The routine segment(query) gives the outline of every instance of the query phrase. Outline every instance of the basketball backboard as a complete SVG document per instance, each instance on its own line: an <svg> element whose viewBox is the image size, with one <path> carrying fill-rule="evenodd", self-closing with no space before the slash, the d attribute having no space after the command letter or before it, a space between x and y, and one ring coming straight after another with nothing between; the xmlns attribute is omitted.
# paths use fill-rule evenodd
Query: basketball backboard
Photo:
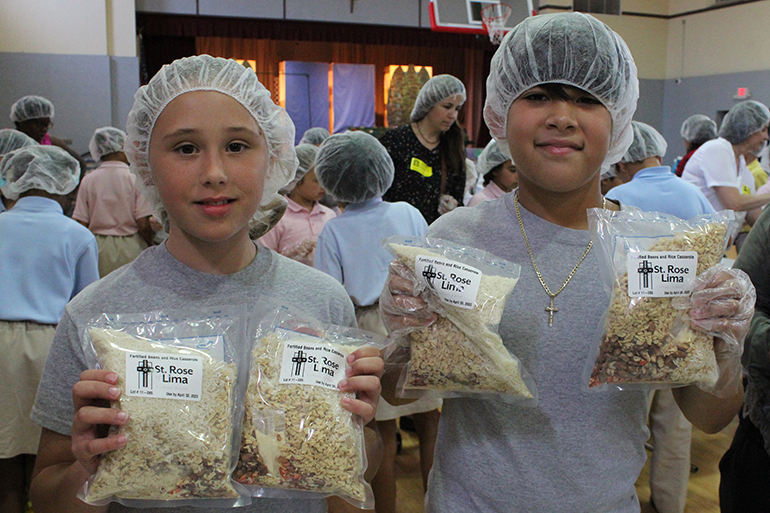
<svg viewBox="0 0 770 513"><path fill-rule="evenodd" d="M484 0L430 0L429 10L431 29L436 31L466 33L483 35L488 34L482 23L481 9L496 2ZM512 28L528 17L534 14L538 4L538 0L502 0L512 8L512 12L506 23L506 28Z"/></svg>

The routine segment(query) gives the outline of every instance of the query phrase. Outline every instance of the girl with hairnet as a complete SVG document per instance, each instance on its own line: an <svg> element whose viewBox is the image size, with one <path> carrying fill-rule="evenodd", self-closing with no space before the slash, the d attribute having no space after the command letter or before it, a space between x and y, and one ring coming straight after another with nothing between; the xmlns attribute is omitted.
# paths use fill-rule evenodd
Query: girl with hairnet
<svg viewBox="0 0 770 513"><path fill-rule="evenodd" d="M95 131L89 144L91 156L100 165L82 179L79 189L72 218L84 225L95 235L99 246L99 272L102 277L132 261L145 249L152 244L153 231L150 225L152 207L136 185L136 177L130 172L126 155L124 151L125 132L113 127L102 127Z"/></svg>
<svg viewBox="0 0 770 513"><path fill-rule="evenodd" d="M522 266L521 276L504 309L498 330L507 348L521 360L536 382L539 400L535 407L485 400L458 398L444 400L434 461L427 492L427 513L541 511L637 513L641 510L634 485L645 462L647 392L638 390L603 393L587 392L582 372L610 300L603 291L599 261L588 231L587 208L620 209L618 204L605 200L600 193L600 168L621 159L632 141L631 121L639 94L635 63L624 41L605 24L583 13L558 13L530 17L508 32L492 59L484 111L486 123L502 151L516 162L519 186L516 191L473 208L457 209L431 225L428 236L483 250ZM679 406L691 422L708 433L720 430L732 420L743 399L739 380L724 378L726 397L720 398L692 386L674 390ZM414 276L395 262L379 304L392 326L423 326L436 320L423 300L414 293ZM732 369L740 369L739 357L731 353L722 361ZM701 314L713 317L708 303ZM734 316L723 320L732 328Z"/></svg>
<svg viewBox="0 0 770 513"><path fill-rule="evenodd" d="M511 191L517 187L518 183L515 164L510 158L500 151L494 138L487 145L479 156L476 167L478 172L483 178L484 189L474 195L471 199L467 206L472 207L486 201L494 200Z"/></svg>
<svg viewBox="0 0 770 513"><path fill-rule="evenodd" d="M457 122L457 114L467 98L465 88L461 81L450 75L437 75L424 84L418 95L410 117L412 123L388 131L380 137L380 141L388 151L394 163L395 171L393 186L384 194L383 199L390 202L405 201L416 207L430 224L443 214L463 204L466 178L464 138L463 131Z"/></svg>
<svg viewBox="0 0 770 513"><path fill-rule="evenodd" d="M749 99L733 106L725 116L719 131L719 137L705 143L696 150L684 167L682 178L698 187L717 211L728 209L735 210L739 227L745 221L750 227L760 214L763 206L770 202L770 194L756 194L755 180L753 175L746 166L745 154L759 152L768 141L768 127L770 123L770 110L763 104Z"/></svg>
<svg viewBox="0 0 770 513"><path fill-rule="evenodd" d="M428 225L418 210L405 202L383 202L382 195L392 185L394 173L393 163L387 151L376 138L363 132L355 131L332 136L322 145L316 160L316 172L323 187L338 201L346 205L344 212L325 226L319 237L315 263L316 268L327 273L344 285L356 308L356 317L360 328L388 336L380 317L378 301L387 277L391 254L380 245L383 239L396 235L423 237L427 231ZM395 406L381 397L376 415L377 425L383 441L383 455L379 470L372 481L377 513L396 513L395 459L397 448L396 418L412 414L420 443L420 461L425 485L431 468L441 399L425 398L404 406ZM383 379L397 379L399 374L387 372Z"/></svg>
<svg viewBox="0 0 770 513"><path fill-rule="evenodd" d="M68 301L98 278L96 240L87 229L65 216L62 206L65 196L76 187L79 177L78 162L58 147L40 145L36 143L5 154L0 165L0 189L4 196L16 201L15 206L0 216L0 281L2 288L0 301L0 396L0 511L22 513L26 510L30 480L40 437L40 427L29 419L43 368L53 339L56 326Z"/></svg>
<svg viewBox="0 0 770 513"><path fill-rule="evenodd" d="M14 150L28 146L38 145L37 142L25 134L13 129L2 129L0 132L0 164L4 156ZM13 206L14 202L0 193L0 214Z"/></svg>
<svg viewBox="0 0 770 513"><path fill-rule="evenodd" d="M31 418L43 427L31 493L36 513L57 512L127 511L116 503L96 509L75 498L78 491L97 467L100 454L125 446L125 434L105 434L104 425L118 426L133 421L123 411L103 406L120 397L116 374L109 369L87 369L79 340L86 321L102 313L137 312L249 303L262 296L271 296L324 322L355 327L354 309L342 286L322 273L255 245L250 237L264 234L277 220L286 202L277 192L293 178L297 163L293 145L294 127L285 110L274 104L254 72L234 61L203 55L178 60L162 68L147 85L138 90L127 123L126 149L131 168L170 236L163 244L146 249L136 260L96 283L69 303L58 326ZM376 348L361 348L348 357L347 379L342 381L339 389L358 394L341 402L344 408L362 417L364 424L373 419L380 389L379 376L384 366ZM326 512L325 500L260 499L240 512ZM167 511L162 508L146 507L143 511ZM210 506L208 512L230 511Z"/></svg>
<svg viewBox="0 0 770 513"><path fill-rule="evenodd" d="M317 238L326 223L337 215L333 210L319 203L326 192L317 179L315 169L315 160L319 147L309 144L300 144L295 149L300 164L293 180L282 191L286 193L288 205L286 212L277 225L256 242L262 245L309 266L313 266Z"/></svg>

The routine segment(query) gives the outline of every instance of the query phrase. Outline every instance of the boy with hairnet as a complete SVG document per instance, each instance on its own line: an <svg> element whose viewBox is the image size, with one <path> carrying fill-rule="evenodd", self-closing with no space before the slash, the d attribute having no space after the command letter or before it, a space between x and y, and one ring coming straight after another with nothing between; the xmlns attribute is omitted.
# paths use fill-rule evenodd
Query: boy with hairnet
<svg viewBox="0 0 770 513"><path fill-rule="evenodd" d="M515 192L473 208L458 209L435 221L427 235L485 251L522 266L521 276L503 311L498 331L507 349L519 358L536 383L539 398L535 407L469 398L445 399L426 502L426 513L506 512L639 513L640 507L634 486L646 459L644 444L649 435L646 424L648 393L642 390L599 393L588 392L583 371L610 301L603 289L599 260L588 230L588 208L619 210L618 204L604 199L600 192L600 169L621 159L633 140L631 121L639 94L636 67L626 43L603 22L583 13L558 13L529 17L506 34L491 62L484 115L498 146L516 162L519 187ZM720 398L691 385L673 391L682 411L693 424L708 432L717 432L732 420L742 401L739 355L729 351L715 351L726 372L719 377ZM396 328L431 325L436 319L421 296L416 276L395 262L380 302L387 326ZM746 330L746 309L733 306L721 321L741 339ZM712 303L704 300L703 307L689 310L691 317L717 318ZM711 288L719 296L721 280ZM737 278L750 289L747 278Z"/></svg>
<svg viewBox="0 0 770 513"><path fill-rule="evenodd" d="M697 114L689 117L683 122L680 131L681 137L684 139L686 147L686 154L676 164L675 174L681 178L685 166L696 150L706 142L717 138L717 126L715 121L704 115Z"/></svg>
<svg viewBox="0 0 770 513"><path fill-rule="evenodd" d="M329 221L318 238L315 267L342 283L356 307L356 317L360 328L387 335L379 313L378 300L387 276L392 255L382 247L383 239L396 235L423 237L427 231L427 223L416 208L405 202L390 203L383 201L382 196L392 183L394 172L393 163L386 149L375 137L360 131L354 131L332 136L322 145L316 159L316 173L321 184L337 201L346 205L343 214ZM420 441L421 465L425 482L432 463L440 400L426 398L402 407L393 406L381 398L376 417L384 445L383 458L379 470L372 483L377 513L395 512L396 493L395 478L396 432L396 418L415 413L415 423Z"/></svg>
<svg viewBox="0 0 770 513"><path fill-rule="evenodd" d="M630 205L648 212L660 212L686 219L705 214L714 213L714 209L698 188L674 175L668 166L661 166L661 159L665 156L667 144L662 135L651 126L641 122L631 121L634 139L625 154L617 165L618 175L625 183L614 188L605 196L609 199L619 201L621 205ZM679 408L670 389L662 389L653 391L651 396L649 422L653 443L650 465L650 500L659 513L684 513L690 470L690 447L692 435L692 427Z"/></svg>
<svg viewBox="0 0 770 513"><path fill-rule="evenodd" d="M2 129L0 132L0 163L2 162L4 155L14 150L28 146L38 145L38 143L25 134L13 129ZM2 193L0 193L0 214L13 206L14 202L4 197Z"/></svg>
<svg viewBox="0 0 770 513"><path fill-rule="evenodd" d="M314 161L318 152L318 147L310 144L300 144L295 149L300 164L293 180L281 191L286 193L288 204L286 212L276 226L258 240L260 244L276 251L287 257L313 267L317 237L326 223L337 215L333 210L319 203L326 192L317 179L314 167Z"/></svg>
<svg viewBox="0 0 770 513"><path fill-rule="evenodd" d="M484 189L474 195L471 199L467 206L471 207L479 204L484 201L494 200L515 189L518 184L515 165L512 160L501 152L497 146L497 142L493 139L487 145L479 156L476 167L478 172L483 178Z"/></svg>
<svg viewBox="0 0 770 513"><path fill-rule="evenodd" d="M274 104L253 71L234 61L203 55L180 59L162 68L149 83L138 90L127 123L126 148L131 168L170 236L163 244L148 248L135 260L90 287L67 305L53 342L31 418L43 427L37 464L31 492L36 513L127 511L115 503L95 509L79 500L75 495L98 466L100 454L126 446L126 435L114 429L110 435L100 428L133 422L121 409L104 407L121 396L116 374L109 369L87 369L80 341L85 322L102 313L126 313L253 303L263 296L275 298L288 306L300 309L321 322L355 327L354 309L341 285L322 273L255 245L250 237L263 235L278 219L286 201L277 192L293 178L297 163L293 145L294 127L285 110ZM340 381L339 390L355 394L342 400L342 407L362 417L364 425L373 419L380 388L379 379L383 364L376 347L360 348L347 357L346 379ZM327 511L324 499L262 499L238 511L317 513ZM169 510L149 506L140 510L161 513ZM206 511L223 513L231 509L212 506ZM248 350L241 347L237 354L248 355Z"/></svg>
<svg viewBox="0 0 770 513"><path fill-rule="evenodd" d="M35 144L7 153L0 164L0 189L4 196L16 201L15 206L0 216L0 282L2 286L0 297L0 347L3 355L0 359L0 412L0 509L6 512L25 512L31 475L40 436L40 428L29 419L41 375L57 325L67 302L88 285L98 279L96 241L89 231L64 215L61 203L65 196L78 184L79 170L78 162L58 147Z"/></svg>
<svg viewBox="0 0 770 513"><path fill-rule="evenodd" d="M99 248L99 272L101 277L132 261L152 243L153 232L150 223L152 207L136 186L136 177L131 174L124 148L125 132L113 127L103 127L95 131L90 142L89 147L92 158L101 165L83 178L80 185L72 218L84 225L95 235Z"/></svg>

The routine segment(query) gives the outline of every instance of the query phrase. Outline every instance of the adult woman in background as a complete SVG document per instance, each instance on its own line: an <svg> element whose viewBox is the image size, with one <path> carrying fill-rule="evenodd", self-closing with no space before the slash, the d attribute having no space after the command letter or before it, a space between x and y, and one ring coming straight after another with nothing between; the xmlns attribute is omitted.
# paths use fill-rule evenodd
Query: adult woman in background
<svg viewBox="0 0 770 513"><path fill-rule="evenodd" d="M394 183L382 198L387 202L405 201L416 207L430 224L441 215L462 204L466 178L464 141L462 129L456 122L458 112L466 100L465 88L461 81L450 75L437 75L424 84L417 98L410 117L411 123L386 132L380 139L392 158L395 168Z"/></svg>

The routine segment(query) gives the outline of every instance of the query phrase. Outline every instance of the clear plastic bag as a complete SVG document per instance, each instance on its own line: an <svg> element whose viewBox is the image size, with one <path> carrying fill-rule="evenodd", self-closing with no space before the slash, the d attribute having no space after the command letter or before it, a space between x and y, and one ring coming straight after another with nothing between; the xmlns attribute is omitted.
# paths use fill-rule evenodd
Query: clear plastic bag
<svg viewBox="0 0 770 513"><path fill-rule="evenodd" d="M731 210L697 217L687 221L663 213L634 210L615 212L602 209L590 209L588 215L592 239L598 251L604 286L610 298L610 305L602 321L601 333L584 373L589 388L612 386L620 389L676 387L697 384L706 389L715 385L719 377L713 337L691 328L684 312L671 303L675 298L690 295L695 277L720 263L724 253L734 216Z"/></svg>
<svg viewBox="0 0 770 513"><path fill-rule="evenodd" d="M116 373L122 396L110 406L129 412L129 421L121 426L113 426L111 432L126 434L127 440L125 447L102 455L96 473L90 477L78 496L87 504L100 505L115 501L130 507L172 507L184 505L203 507L223 507L238 506L250 503L248 492L229 477L236 463L242 410L238 408L238 354L246 345L246 308L226 307L180 312L152 312L144 314L105 314L87 323L82 341L89 367L108 369Z"/></svg>
<svg viewBox="0 0 770 513"><path fill-rule="evenodd" d="M255 336L245 408L240 459L233 475L235 480L249 488L253 496L283 498L339 496L359 508L371 509L375 505L371 486L363 479L367 464L362 419L342 407L341 399L348 394L337 389L337 383L345 377L346 357L358 348L371 344L382 350L388 343L386 337L356 329L321 323L302 313L287 307L279 307L264 317Z"/></svg>
<svg viewBox="0 0 770 513"><path fill-rule="evenodd" d="M488 395L509 402L535 403L536 399L536 385L518 359L506 349L497 331L506 302L520 276L520 266L475 248L463 247L441 239L398 237L388 238L383 244L409 272L404 269L401 274L408 274L415 285L411 292L427 303L427 312L437 313L436 320L427 325L391 329L391 336L410 348L409 360L404 367L397 386L397 395L406 399L428 395L445 398ZM403 315L415 313L405 309ZM381 300L381 305L394 303ZM383 294L389 293L387 283Z"/></svg>

